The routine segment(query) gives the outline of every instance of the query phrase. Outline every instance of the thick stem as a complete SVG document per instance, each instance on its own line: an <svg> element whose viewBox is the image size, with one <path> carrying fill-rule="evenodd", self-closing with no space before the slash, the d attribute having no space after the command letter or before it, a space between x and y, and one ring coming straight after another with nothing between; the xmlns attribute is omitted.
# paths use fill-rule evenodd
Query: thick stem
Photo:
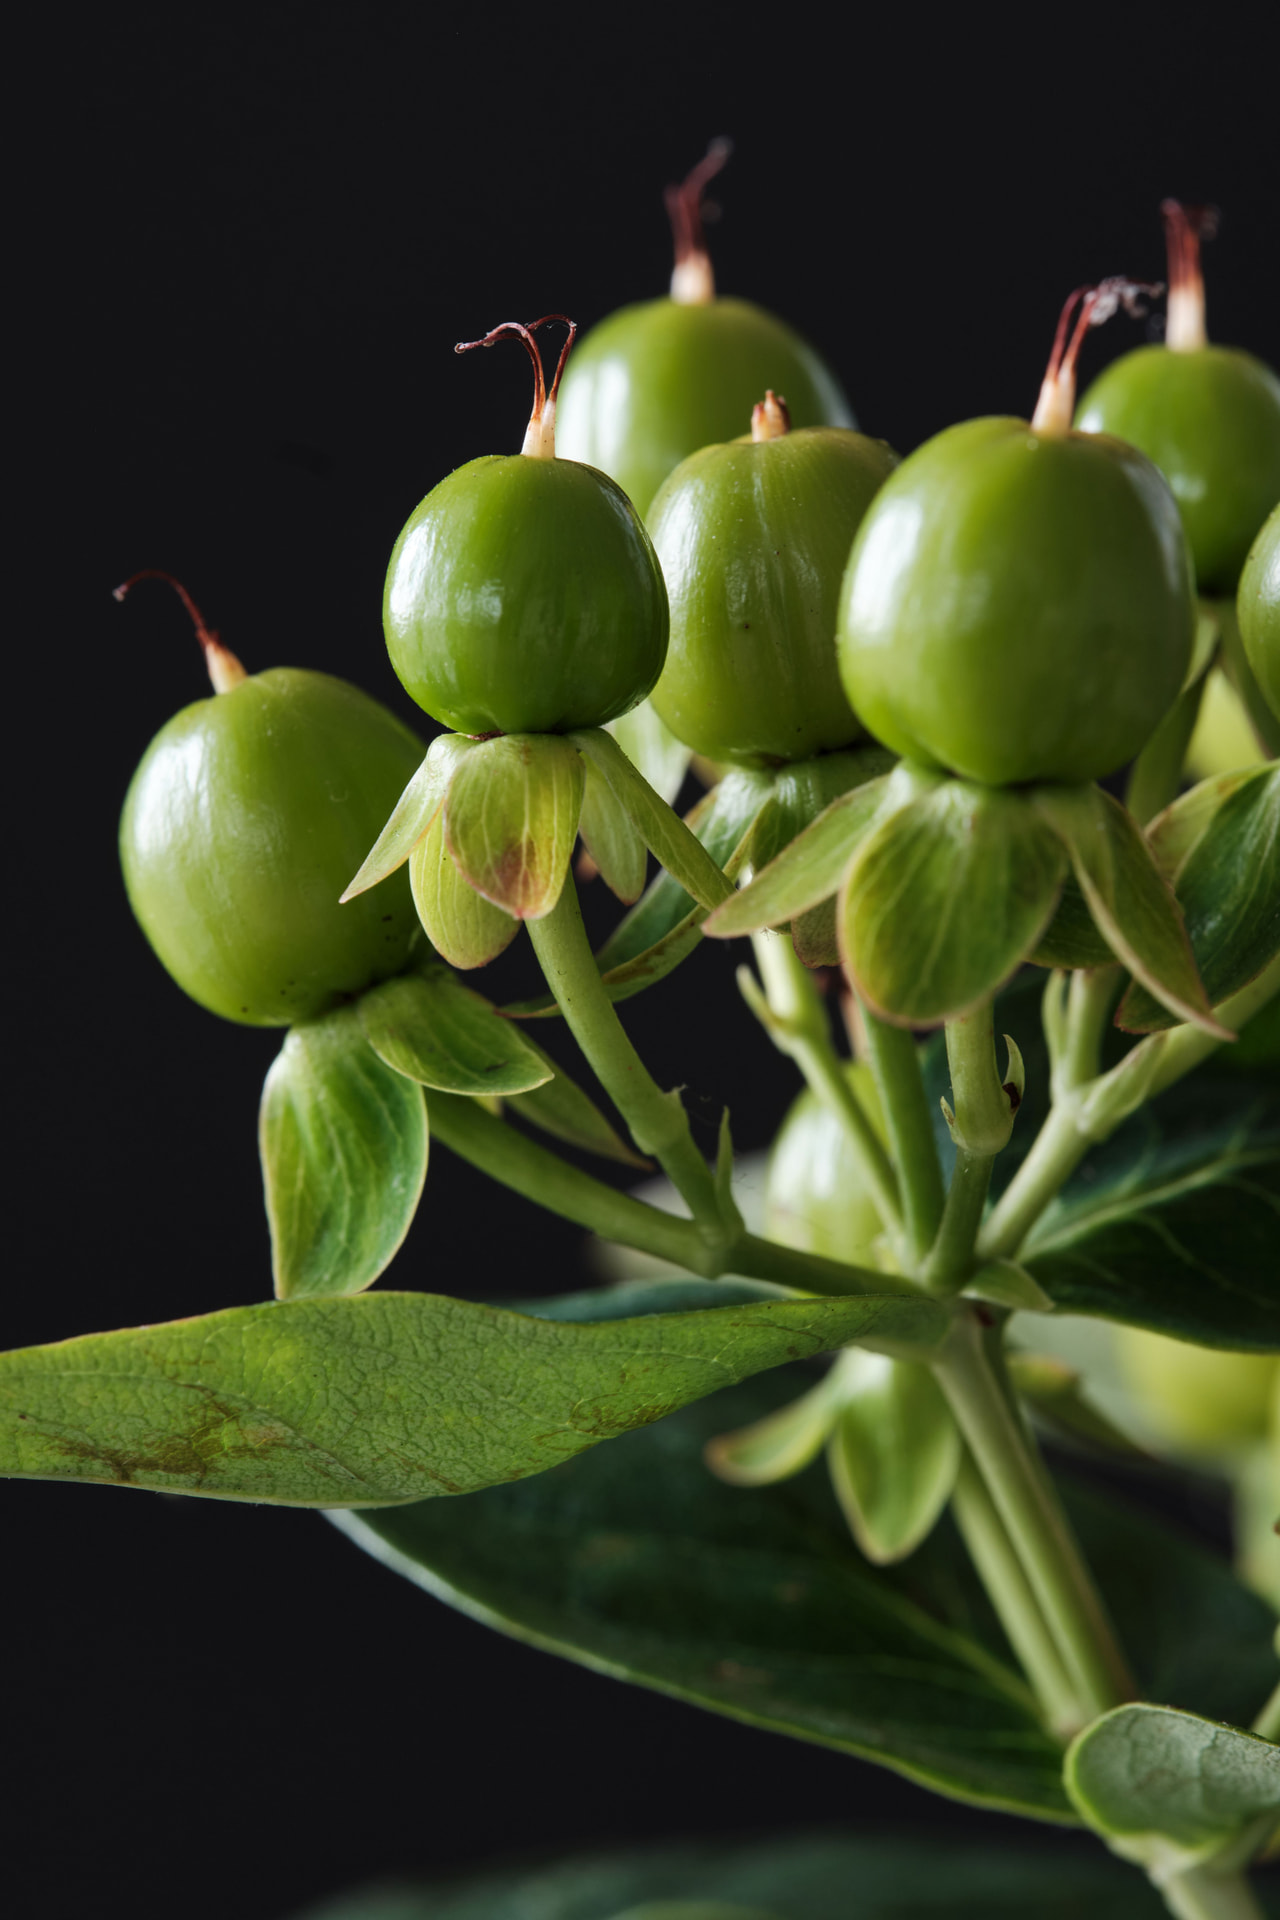
<svg viewBox="0 0 1280 1920"><path fill-rule="evenodd" d="M576 889L568 878L550 915L525 923L547 983L581 1051L626 1122L639 1150L656 1158L701 1225L723 1240L726 1225L711 1171L692 1140L687 1117L678 1092L663 1092L655 1083L626 1034L601 979L583 924Z"/></svg>
<svg viewBox="0 0 1280 1920"><path fill-rule="evenodd" d="M1263 1910L1243 1874L1216 1874L1206 1867L1197 1867L1167 1878L1152 1878L1170 1913L1178 1920L1264 1920Z"/></svg>
<svg viewBox="0 0 1280 1920"><path fill-rule="evenodd" d="M952 1498L952 1510L965 1545L1051 1730L1066 1741L1084 1724L1081 1706L1008 1534L972 1458L965 1453Z"/></svg>
<svg viewBox="0 0 1280 1920"><path fill-rule="evenodd" d="M933 1363L935 1373L1020 1560L1030 1586L1055 1642L1086 1721L1135 1696L1134 1690L1104 1608L1029 1433L988 1361L977 1314L959 1313L943 1355Z"/></svg>
<svg viewBox="0 0 1280 1920"><path fill-rule="evenodd" d="M765 989L765 1005L752 1004L778 1048L794 1059L811 1090L840 1121L858 1163L859 1173L886 1230L898 1241L902 1235L902 1215L896 1178L891 1161L850 1083L846 1068L832 1043L828 1018L809 973L799 960L787 934L763 933L751 937ZM744 979L744 991L750 1005L753 998Z"/></svg>
<svg viewBox="0 0 1280 1920"><path fill-rule="evenodd" d="M1178 796L1187 749L1198 719L1206 678L1203 674L1191 685L1186 687L1138 756L1131 771L1125 796L1128 809L1140 826L1144 827Z"/></svg>
<svg viewBox="0 0 1280 1920"><path fill-rule="evenodd" d="M944 1203L943 1180L917 1047L911 1032L882 1020L864 1006L862 1012L864 1048L876 1085L900 1185L905 1255L911 1267L923 1260L940 1226Z"/></svg>

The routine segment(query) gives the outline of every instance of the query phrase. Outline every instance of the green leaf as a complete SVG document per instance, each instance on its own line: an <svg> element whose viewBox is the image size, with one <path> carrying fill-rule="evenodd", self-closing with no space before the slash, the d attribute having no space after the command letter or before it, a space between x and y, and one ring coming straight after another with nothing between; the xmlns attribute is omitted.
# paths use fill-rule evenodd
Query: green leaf
<svg viewBox="0 0 1280 1920"><path fill-rule="evenodd" d="M1042 1835L1032 1844L1002 1835L996 1847L988 1836L960 1836L931 1822L926 1833L794 1833L748 1842L636 1848L632 1853L531 1865L433 1888L374 1889L345 1896L297 1920L608 1920L625 1901L729 1901L763 1908L783 1920L1033 1920L1162 1920L1165 1905L1141 1875L1099 1849L1067 1849Z"/></svg>
<svg viewBox="0 0 1280 1920"><path fill-rule="evenodd" d="M778 767L773 781L773 805L766 810L758 825L750 857L758 870L769 864L838 799L892 773L897 763L896 756L876 744L860 748L829 753Z"/></svg>
<svg viewBox="0 0 1280 1920"><path fill-rule="evenodd" d="M413 850L410 860L410 879L416 910L433 948L453 966L466 969L486 965L504 951L519 930L518 920L477 893L459 871L445 843L443 810Z"/></svg>
<svg viewBox="0 0 1280 1920"><path fill-rule="evenodd" d="M836 892L859 844L903 790L901 778L885 776L858 787L834 800L811 824L756 873L751 882L708 918L705 931L714 938L733 938L785 923Z"/></svg>
<svg viewBox="0 0 1280 1920"><path fill-rule="evenodd" d="M282 1300L360 1292L380 1276L401 1246L419 1204L427 1168L428 1138L425 1106L420 1088L384 1064L366 1042L355 1007L347 1007L291 1029L265 1080L260 1110L259 1135L276 1293Z"/></svg>
<svg viewBox="0 0 1280 1920"><path fill-rule="evenodd" d="M1216 1007L1254 979L1280 950L1280 766L1252 769L1223 797L1169 877L1184 918L1195 961L1211 1004ZM1148 1032L1175 1026L1176 1020L1137 982L1127 992L1116 1017L1118 1025L1132 1032ZM1163 852L1172 856L1187 823L1172 820L1176 807L1164 816ZM1197 789L1187 799L1195 802Z"/></svg>
<svg viewBox="0 0 1280 1920"><path fill-rule="evenodd" d="M507 1100L512 1111L536 1127L572 1145L632 1167L648 1170L652 1164L623 1140L593 1101L562 1068L531 1042L527 1043L547 1071L544 1082Z"/></svg>
<svg viewBox="0 0 1280 1920"><path fill-rule="evenodd" d="M625 715L606 724L606 728L652 788L670 805L674 805L683 783L692 756L690 749L670 732L649 701L645 700Z"/></svg>
<svg viewBox="0 0 1280 1920"><path fill-rule="evenodd" d="M1069 1747L1064 1772L1067 1789L1080 1815L1120 1856L1168 1875L1212 1859L1248 1833L1260 1841L1268 1827L1280 1818L1280 1747L1253 1734L1163 1706L1134 1704L1113 1709L1085 1729Z"/></svg>
<svg viewBox="0 0 1280 1920"><path fill-rule="evenodd" d="M644 890L647 872L648 855L646 845L608 784L593 765L587 765L579 831L588 853L606 884L617 897L627 904L637 901Z"/></svg>
<svg viewBox="0 0 1280 1920"><path fill-rule="evenodd" d="M896 1295L768 1301L591 1325L546 1319L428 1294L385 1293L240 1308L168 1324L90 1336L0 1355L0 1471L24 1477L87 1480L294 1505L377 1505L466 1492L534 1474L756 1371L856 1339L906 1337L936 1315L936 1303Z"/></svg>
<svg viewBox="0 0 1280 1920"><path fill-rule="evenodd" d="M584 773L582 758L568 738L556 735L506 734L485 741L465 758L452 780L444 806L445 841L459 871L484 898L518 919L546 917L557 903L569 869L583 805Z"/></svg>
<svg viewBox="0 0 1280 1920"><path fill-rule="evenodd" d="M860 846L845 880L837 910L845 964L860 993L879 1013L900 1024L927 1025L958 1015L998 988L1036 947L1052 917L1067 866L1060 845L1021 794L948 779L883 820Z"/></svg>
<svg viewBox="0 0 1280 1920"><path fill-rule="evenodd" d="M1115 956L1095 925L1074 873L1068 873L1052 920L1036 949L1029 957L1033 964L1043 967L1070 969L1094 968L1113 963Z"/></svg>
<svg viewBox="0 0 1280 1920"><path fill-rule="evenodd" d="M1067 1186L1034 1227L1019 1257L1060 1311L1089 1314L1142 1326L1204 1345L1237 1350L1276 1351L1280 1342L1280 1090L1273 1081L1202 1071L1171 1088L1091 1151Z"/></svg>
<svg viewBox="0 0 1280 1920"><path fill-rule="evenodd" d="M1179 874L1224 805L1242 787L1251 786L1267 769L1250 766L1203 780L1180 796L1151 822L1145 830L1156 865L1165 879L1176 889Z"/></svg>
<svg viewBox="0 0 1280 1920"><path fill-rule="evenodd" d="M1094 785L1075 787L1041 787L1034 790L1032 804L1069 851L1078 884L1097 927L1112 950L1136 978L1179 1019L1193 1022L1219 1038L1234 1038L1213 1018L1176 902L1156 866L1147 842L1125 809Z"/></svg>
<svg viewBox="0 0 1280 1920"><path fill-rule="evenodd" d="M960 1436L945 1400L928 1367L856 1350L841 1357L838 1367L842 1408L830 1438L827 1457L835 1490L857 1544L870 1561L881 1566L907 1558L929 1534L950 1496L960 1461Z"/></svg>
<svg viewBox="0 0 1280 1920"><path fill-rule="evenodd" d="M705 1463L718 1478L733 1486L765 1486L790 1478L815 1460L827 1441L840 1409L840 1398L833 1372L817 1385L784 1406L745 1427L713 1437L704 1448Z"/></svg>
<svg viewBox="0 0 1280 1920"><path fill-rule="evenodd" d="M795 951L802 964L811 969L826 966L834 967L840 964L836 899L829 898L815 907L795 916L791 923L791 936Z"/></svg>
<svg viewBox="0 0 1280 1920"><path fill-rule="evenodd" d="M358 1013L366 1039L386 1066L430 1088L465 1095L514 1095L550 1081L556 1069L514 1023L500 1015L490 1002L461 984L447 969L430 963L423 970L386 982L364 994L358 1004Z"/></svg>
<svg viewBox="0 0 1280 1920"><path fill-rule="evenodd" d="M600 729L585 729L564 736L578 748L584 759L602 775L651 851L671 876L706 910L714 908L732 892L732 885L690 830L648 784L611 735Z"/></svg>
<svg viewBox="0 0 1280 1920"><path fill-rule="evenodd" d="M1024 1268L1017 1263L1006 1259L997 1259L985 1263L966 1284L963 1290L965 1297L984 1300L1012 1310L1052 1311L1053 1303Z"/></svg>
<svg viewBox="0 0 1280 1920"><path fill-rule="evenodd" d="M341 898L343 904L385 879L405 862L440 810L452 778L466 753L478 745L474 740L453 734L442 734L432 742L421 765L407 785L375 845Z"/></svg>

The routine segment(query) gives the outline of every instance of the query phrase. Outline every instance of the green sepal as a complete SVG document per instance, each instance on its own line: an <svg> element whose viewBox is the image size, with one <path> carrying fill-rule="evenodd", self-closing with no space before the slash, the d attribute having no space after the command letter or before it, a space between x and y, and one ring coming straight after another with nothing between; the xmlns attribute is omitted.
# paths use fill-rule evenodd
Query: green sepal
<svg viewBox="0 0 1280 1920"><path fill-rule="evenodd" d="M1092 1404L1082 1388L1080 1373L1056 1357L1015 1351L1007 1355L1006 1364L1012 1386L1048 1427L1069 1438L1106 1451L1123 1454L1132 1459L1150 1458L1134 1441Z"/></svg>
<svg viewBox="0 0 1280 1920"><path fill-rule="evenodd" d="M0 1355L0 1472L21 1477L98 1481L213 1497L326 1507L392 1504L472 1491L537 1474L604 1440L650 1422L756 1372L866 1336L909 1335L935 1303L895 1295L770 1301L591 1324L545 1319L442 1296L389 1292L238 1308L157 1326L94 1335ZM381 1072L421 1102L421 1092L380 1066Z"/></svg>
<svg viewBox="0 0 1280 1920"><path fill-rule="evenodd" d="M692 756L691 749L671 733L647 698L625 715L607 723L605 730L611 734L648 783L665 802L673 806L683 784Z"/></svg>
<svg viewBox="0 0 1280 1920"><path fill-rule="evenodd" d="M515 1115L566 1143L633 1168L651 1171L651 1162L640 1155L620 1136L592 1099L574 1081L563 1068L532 1042L525 1041L544 1068L545 1079L536 1086L509 1097L506 1103Z"/></svg>
<svg viewBox="0 0 1280 1920"><path fill-rule="evenodd" d="M777 768L773 785L773 805L762 814L753 842L751 858L757 870L767 866L838 799L890 774L897 763L896 756L877 745L826 753Z"/></svg>
<svg viewBox="0 0 1280 1920"><path fill-rule="evenodd" d="M648 852L644 842L608 783L593 764L585 763L585 787L579 823L579 831L587 852L606 884L618 899L629 905L637 901L643 893L647 874Z"/></svg>
<svg viewBox="0 0 1280 1920"><path fill-rule="evenodd" d="M1160 818L1151 837L1156 860L1162 864L1181 909L1195 961L1209 1000L1216 1007L1254 979L1280 951L1280 766L1256 768L1227 782L1208 782L1219 803L1210 810L1195 789ZM1115 1022L1125 1031L1147 1033L1177 1025L1176 1019L1137 982L1124 995Z"/></svg>
<svg viewBox="0 0 1280 1920"><path fill-rule="evenodd" d="M708 912L732 893L732 885L689 828L654 791L611 735L600 729L584 729L565 736L606 781L652 853L669 874Z"/></svg>
<svg viewBox="0 0 1280 1920"><path fill-rule="evenodd" d="M1038 945L1054 912L1067 864L1057 839L1021 794L958 780L942 781L880 822L858 850L843 885L837 910L843 962L860 995L882 1016L900 1025L931 1025L958 1016L999 988Z"/></svg>
<svg viewBox="0 0 1280 1920"><path fill-rule="evenodd" d="M423 968L369 990L357 1004L365 1038L381 1060L397 1072L429 1088L464 1095L513 1095L543 1085L555 1070L515 1023L504 1018L488 1000L466 987L446 968L429 962Z"/></svg>
<svg viewBox="0 0 1280 1920"><path fill-rule="evenodd" d="M1032 790L1031 803L1068 850L1078 884L1100 933L1123 964L1176 1018L1194 1023L1217 1038L1234 1038L1214 1019L1173 894L1157 868L1145 839L1126 809L1095 785L1041 787Z"/></svg>
<svg viewBox="0 0 1280 1920"><path fill-rule="evenodd" d="M704 930L714 938L734 938L784 924L835 894L861 842L884 815L909 803L911 774L900 768L896 773L874 779L838 797L722 907L709 917Z"/></svg>
<svg viewBox="0 0 1280 1920"><path fill-rule="evenodd" d="M432 946L450 965L467 970L489 963L507 948L519 930L519 921L480 895L460 873L445 843L444 817L442 808L410 856L410 880L416 911Z"/></svg>
<svg viewBox="0 0 1280 1920"><path fill-rule="evenodd" d="M734 1486L763 1486L789 1479L814 1461L829 1438L841 1404L834 1373L829 1373L824 1380L805 1394L744 1427L715 1436L707 1442L703 1451L707 1466L720 1479Z"/></svg>
<svg viewBox="0 0 1280 1920"><path fill-rule="evenodd" d="M486 900L518 919L546 917L557 903L569 869L583 805L584 773L582 759L568 738L551 734L506 734L480 743L463 761L454 776L444 803L445 842L459 872Z"/></svg>
<svg viewBox="0 0 1280 1920"><path fill-rule="evenodd" d="M840 1409L828 1442L827 1457L834 1489L858 1547L875 1565L890 1565L908 1558L932 1530L953 1490L962 1447L952 1414L928 1366L852 1350L837 1362Z"/></svg>
<svg viewBox="0 0 1280 1920"><path fill-rule="evenodd" d="M1207 1863L1242 1865L1280 1817L1280 1747L1256 1735L1169 1707L1139 1703L1117 1707L1085 1728L1070 1745L1064 1764L1064 1785L1082 1819L1120 1856L1144 1867L1160 1882Z"/></svg>
<svg viewBox="0 0 1280 1920"><path fill-rule="evenodd" d="M803 965L811 969L838 966L840 962L837 909L836 899L832 897L803 913L795 915L791 922L791 938L797 956Z"/></svg>
<svg viewBox="0 0 1280 1920"><path fill-rule="evenodd" d="M1028 956L1031 963L1043 967L1067 970L1091 969L1114 963L1116 957L1098 930L1073 872L1067 873L1053 918L1035 951Z"/></svg>
<svg viewBox="0 0 1280 1920"><path fill-rule="evenodd" d="M428 1161L427 1117L421 1089L383 1063L366 1041L356 1008L346 1007L291 1029L265 1080L260 1108L259 1139L276 1295L282 1300L360 1293L386 1269L405 1238L421 1197Z"/></svg>
<svg viewBox="0 0 1280 1920"><path fill-rule="evenodd" d="M1053 1302L1026 1268L1011 1260L998 1259L984 1263L962 1289L964 1297L979 1299L1002 1307L1010 1311L1023 1310L1053 1312Z"/></svg>
<svg viewBox="0 0 1280 1920"><path fill-rule="evenodd" d="M397 871L426 832L442 806L451 781L464 756L478 744L467 737L446 733L433 740L422 763L404 790L380 836L358 872L339 899L344 904Z"/></svg>

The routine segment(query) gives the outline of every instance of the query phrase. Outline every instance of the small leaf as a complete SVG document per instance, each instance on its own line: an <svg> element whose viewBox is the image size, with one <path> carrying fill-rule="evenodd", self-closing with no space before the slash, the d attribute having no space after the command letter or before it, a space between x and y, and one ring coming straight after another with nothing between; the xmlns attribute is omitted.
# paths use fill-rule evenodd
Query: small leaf
<svg viewBox="0 0 1280 1920"><path fill-rule="evenodd" d="M356 1010L348 1007L291 1029L263 1087L259 1132L276 1292L281 1299L360 1292L378 1278L398 1251L416 1212L426 1174L428 1149L426 1113L421 1089L382 1063L365 1040Z"/></svg>
<svg viewBox="0 0 1280 1920"><path fill-rule="evenodd" d="M1039 942L1053 914L1067 865L1061 847L1021 794L948 779L880 822L859 848L843 887L837 911L845 965L860 994L883 1016L900 1024L929 1025L961 1014L1006 981Z"/></svg>
<svg viewBox="0 0 1280 1920"><path fill-rule="evenodd" d="M966 1297L984 1300L1011 1310L1053 1311L1053 1303L1026 1268L1011 1260L999 1259L984 1264L962 1290Z"/></svg>
<svg viewBox="0 0 1280 1920"><path fill-rule="evenodd" d="M834 895L860 843L889 808L897 791L892 776L883 776L837 798L743 888L707 919L706 932L713 938L735 938L785 923Z"/></svg>
<svg viewBox="0 0 1280 1920"><path fill-rule="evenodd" d="M1048 1426L1071 1438L1136 1460L1150 1457L1087 1398L1076 1370L1055 1357L1015 1352L1008 1355L1007 1366L1013 1386Z"/></svg>
<svg viewBox="0 0 1280 1920"><path fill-rule="evenodd" d="M1036 966L1071 970L1096 968L1114 963L1115 956L1095 925L1087 904L1073 872L1066 875L1056 910L1048 928L1029 960Z"/></svg>
<svg viewBox="0 0 1280 1920"><path fill-rule="evenodd" d="M758 824L751 855L754 867L762 869L772 861L839 798L893 772L897 757L875 744L867 747L828 753L779 767L774 775L773 802Z"/></svg>
<svg viewBox="0 0 1280 1920"><path fill-rule="evenodd" d="M1161 1878L1212 1859L1253 1828L1259 1838L1280 1815L1280 1747L1253 1734L1168 1707L1136 1703L1115 1708L1087 1727L1069 1747L1064 1770L1066 1788L1080 1815L1121 1857L1159 1870Z"/></svg>
<svg viewBox="0 0 1280 1920"><path fill-rule="evenodd" d="M444 818L441 810L410 856L410 878L414 901L421 922L433 947L452 965L466 970L487 964L505 950L519 930L519 921L481 896L459 872L445 844Z"/></svg>
<svg viewBox="0 0 1280 1920"><path fill-rule="evenodd" d="M579 749L584 759L604 777L650 850L671 876L708 912L731 894L732 886L689 829L644 779L610 734L600 729L584 729L564 737Z"/></svg>
<svg viewBox="0 0 1280 1920"><path fill-rule="evenodd" d="M911 1333L935 1304L902 1296L770 1301L595 1324L555 1321L429 1294L374 1293L233 1309L162 1325L86 1337L0 1355L0 1471L21 1477L84 1480L295 1505L378 1505L462 1493L540 1473L582 1451L763 1369L861 1337ZM379 1066L377 1070L420 1102L421 1092Z"/></svg>
<svg viewBox="0 0 1280 1920"><path fill-rule="evenodd" d="M638 1154L623 1140L590 1097L573 1080L564 1070L531 1041L526 1041L545 1070L543 1082L510 1098L507 1103L513 1113L544 1131L575 1146L632 1167L649 1171L652 1163Z"/></svg>
<svg viewBox="0 0 1280 1920"><path fill-rule="evenodd" d="M805 1394L750 1425L712 1438L703 1449L707 1465L718 1478L735 1486L762 1486L788 1479L808 1466L821 1453L840 1410L840 1396L833 1389L833 1375L829 1376Z"/></svg>
<svg viewBox="0 0 1280 1920"><path fill-rule="evenodd" d="M412 777L369 855L339 901L343 904L382 881L405 862L440 810L452 777L465 754L478 743L466 737L443 733L432 742L419 769Z"/></svg>
<svg viewBox="0 0 1280 1920"><path fill-rule="evenodd" d="M397 1072L432 1089L466 1095L513 1095L545 1084L555 1070L515 1024L501 1016L489 1001L464 986L445 968L432 965L369 990L357 1004L364 1035L381 1060Z"/></svg>
<svg viewBox="0 0 1280 1920"><path fill-rule="evenodd" d="M1180 1019L1189 1020L1219 1038L1234 1038L1213 1018L1176 902L1154 863L1147 843L1126 809L1095 786L1043 787L1034 790L1031 802L1068 849L1077 880L1093 918L1109 946L1134 976Z"/></svg>
<svg viewBox="0 0 1280 1920"><path fill-rule="evenodd" d="M506 734L483 742L465 759L453 779L444 805L445 841L459 871L484 898L518 919L546 917L557 903L569 868L582 810L584 782L583 760L568 738L556 735Z"/></svg>
<svg viewBox="0 0 1280 1920"><path fill-rule="evenodd" d="M892 1564L909 1556L929 1534L951 1494L960 1460L960 1437L946 1402L928 1367L855 1350L842 1356L838 1364L841 1409L828 1444L828 1461L835 1490L858 1546L875 1565Z"/></svg>
<svg viewBox="0 0 1280 1920"><path fill-rule="evenodd" d="M668 805L674 805L690 763L691 750L671 733L648 700L644 700L627 714L606 724L606 728L652 788Z"/></svg>
<svg viewBox="0 0 1280 1920"><path fill-rule="evenodd" d="M1209 1000L1216 1007L1250 982L1280 953L1280 767L1259 767L1240 777L1206 819L1197 807L1199 832L1192 843L1186 822L1169 819L1179 810L1170 808L1157 852L1173 864L1170 880L1184 918L1194 958ZM1137 982L1128 989L1115 1018L1126 1031L1146 1033L1175 1026L1175 1019Z"/></svg>
<svg viewBox="0 0 1280 1920"><path fill-rule="evenodd" d="M1182 867L1203 838L1217 813L1241 787L1253 784L1266 769L1250 766L1201 781L1183 794L1153 820L1145 830L1158 870L1175 890Z"/></svg>
<svg viewBox="0 0 1280 1920"><path fill-rule="evenodd" d="M638 900L645 887L648 858L646 846L608 784L594 766L588 765L579 829L583 841L591 858L606 884L619 899L628 904Z"/></svg>

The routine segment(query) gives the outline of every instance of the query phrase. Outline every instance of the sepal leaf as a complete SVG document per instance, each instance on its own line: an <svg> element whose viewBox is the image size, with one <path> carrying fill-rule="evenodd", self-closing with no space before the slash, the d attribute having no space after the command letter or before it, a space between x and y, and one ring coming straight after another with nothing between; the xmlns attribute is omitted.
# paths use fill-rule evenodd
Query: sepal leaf
<svg viewBox="0 0 1280 1920"><path fill-rule="evenodd" d="M515 1023L502 1017L491 1003L458 981L447 968L432 964L369 990L357 1004L365 1037L379 1058L395 1071L429 1088L464 1095L514 1095L549 1082L555 1069Z"/></svg>
<svg viewBox="0 0 1280 1920"><path fill-rule="evenodd" d="M585 785L579 830L588 854L608 887L620 900L629 905L637 901L645 889L648 853L644 842L608 783L593 764L585 764Z"/></svg>
<svg viewBox="0 0 1280 1920"><path fill-rule="evenodd" d="M840 1408L828 1445L827 1456L835 1492L859 1548L876 1565L889 1565L907 1558L930 1533L951 1494L960 1460L961 1442L953 1417L928 1366L855 1349L841 1356L836 1368Z"/></svg>
<svg viewBox="0 0 1280 1920"><path fill-rule="evenodd" d="M881 776L836 798L824 811L756 873L751 882L708 918L705 931L714 938L733 938L782 924L814 907L836 892L859 844L904 790L900 776Z"/></svg>
<svg viewBox="0 0 1280 1920"><path fill-rule="evenodd" d="M419 918L433 947L450 964L463 970L485 965L502 953L519 932L519 921L478 893L459 871L445 843L443 809L411 852L410 863L411 888Z"/></svg>
<svg viewBox="0 0 1280 1920"><path fill-rule="evenodd" d="M466 753L479 744L468 737L445 733L433 740L419 769L407 785L375 845L340 899L343 904L385 879L406 861L441 809L452 778Z"/></svg>
<svg viewBox="0 0 1280 1920"><path fill-rule="evenodd" d="M566 1071L532 1042L527 1042L545 1070L544 1081L507 1099L510 1110L541 1130L576 1147L638 1169L650 1170L651 1163L624 1141L591 1098L576 1083Z"/></svg>
<svg viewBox="0 0 1280 1920"><path fill-rule="evenodd" d="M606 728L652 788L669 805L674 805L685 777L692 755L691 750L671 733L647 698L628 713L606 724Z"/></svg>
<svg viewBox="0 0 1280 1920"><path fill-rule="evenodd" d="M421 1088L383 1063L366 1041L356 1008L347 1007L291 1029L265 1080L260 1110L259 1135L276 1295L283 1300L357 1293L372 1284L393 1260L414 1217L424 1184L428 1154L427 1118Z"/></svg>
<svg viewBox="0 0 1280 1920"><path fill-rule="evenodd" d="M762 1486L788 1479L808 1466L821 1453L840 1410L840 1399L832 1373L806 1394L742 1428L716 1436L706 1443L704 1454L708 1467L720 1479L735 1486Z"/></svg>
<svg viewBox="0 0 1280 1920"><path fill-rule="evenodd" d="M445 843L461 875L487 900L517 919L544 918L556 905L568 872L583 806L584 770L581 756L567 738L558 735L510 734L483 741L465 758L452 779L444 807Z"/></svg>
<svg viewBox="0 0 1280 1920"><path fill-rule="evenodd" d="M942 781L881 821L859 847L843 884L837 911L844 964L859 993L882 1016L900 1025L931 1025L959 1015L996 990L1036 948L1055 910L1067 863L1059 841L1020 794L959 780Z"/></svg>
<svg viewBox="0 0 1280 1920"><path fill-rule="evenodd" d="M608 783L642 838L663 867L705 910L711 910L731 893L732 885L692 832L651 787L611 735L600 729L585 729L565 736Z"/></svg>

